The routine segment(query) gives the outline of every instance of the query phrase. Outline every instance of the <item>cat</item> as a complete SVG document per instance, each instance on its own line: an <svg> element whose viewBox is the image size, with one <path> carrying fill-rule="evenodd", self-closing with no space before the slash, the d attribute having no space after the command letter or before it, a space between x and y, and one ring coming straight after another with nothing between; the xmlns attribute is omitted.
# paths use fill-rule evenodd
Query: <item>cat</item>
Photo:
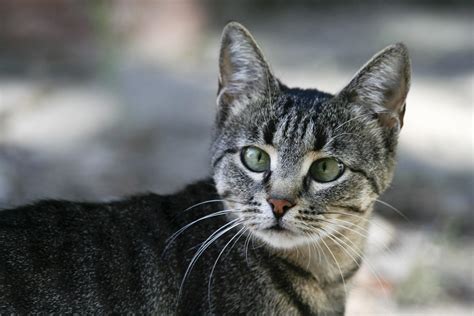
<svg viewBox="0 0 474 316"><path fill-rule="evenodd" d="M334 95L313 89L289 88L276 78L251 34L238 22L230 22L223 30L220 53L216 120L211 151L212 174L209 178L190 185L174 195L145 194L113 202L91 203L47 200L24 206L0 211L0 313L138 313L167 315L174 314L190 315L203 314L226 315L242 314L289 315L343 315L351 280L360 266L374 201L389 185L394 171L397 140L402 125L410 82L410 62L405 44L397 44L387 47L372 58L343 89Z"/></svg>

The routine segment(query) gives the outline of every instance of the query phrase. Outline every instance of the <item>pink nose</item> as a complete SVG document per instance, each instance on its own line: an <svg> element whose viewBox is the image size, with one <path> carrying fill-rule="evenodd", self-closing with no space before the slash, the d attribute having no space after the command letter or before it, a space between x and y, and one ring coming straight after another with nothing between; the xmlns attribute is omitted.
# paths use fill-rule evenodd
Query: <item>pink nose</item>
<svg viewBox="0 0 474 316"><path fill-rule="evenodd" d="M269 203L276 218L280 218L281 217L291 208L296 204L284 199L279 199L269 198L271 199L267 199L268 203Z"/></svg>

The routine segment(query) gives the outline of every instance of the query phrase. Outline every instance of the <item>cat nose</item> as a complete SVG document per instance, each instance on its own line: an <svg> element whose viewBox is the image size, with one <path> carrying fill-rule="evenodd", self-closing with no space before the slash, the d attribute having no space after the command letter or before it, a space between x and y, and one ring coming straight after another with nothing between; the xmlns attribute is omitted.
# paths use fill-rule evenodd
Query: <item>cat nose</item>
<svg viewBox="0 0 474 316"><path fill-rule="evenodd" d="M282 217L287 211L295 205L294 203L284 199L270 198L266 200L270 205L274 214L275 217L278 218Z"/></svg>

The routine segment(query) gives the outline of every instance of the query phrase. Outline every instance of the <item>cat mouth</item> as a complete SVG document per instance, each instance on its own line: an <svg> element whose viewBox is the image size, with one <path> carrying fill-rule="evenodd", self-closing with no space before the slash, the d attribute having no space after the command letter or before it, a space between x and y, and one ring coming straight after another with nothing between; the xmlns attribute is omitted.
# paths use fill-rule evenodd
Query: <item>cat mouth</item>
<svg viewBox="0 0 474 316"><path fill-rule="evenodd" d="M283 226L279 223L277 223L265 229L265 231L276 233L280 233L293 234L293 231Z"/></svg>
<svg viewBox="0 0 474 316"><path fill-rule="evenodd" d="M267 230L274 231L286 231L288 230L278 224L276 224L268 228L267 229Z"/></svg>

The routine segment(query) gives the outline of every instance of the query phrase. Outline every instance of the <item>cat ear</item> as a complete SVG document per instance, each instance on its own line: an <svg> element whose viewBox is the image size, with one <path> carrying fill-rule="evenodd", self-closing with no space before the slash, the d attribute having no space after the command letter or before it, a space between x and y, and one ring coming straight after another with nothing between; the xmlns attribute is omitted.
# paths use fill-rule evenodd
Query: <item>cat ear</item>
<svg viewBox="0 0 474 316"><path fill-rule="evenodd" d="M377 54L358 72L347 86L339 93L348 97L351 101L372 107L379 115L379 119L381 124L390 128L398 126L398 128L402 128L406 102L406 97L409 90L411 68L407 49L405 45L401 43L397 43L386 48Z"/></svg>
<svg viewBox="0 0 474 316"><path fill-rule="evenodd" d="M272 74L270 68L257 44L250 33L240 24L236 22L230 22L225 27L222 35L219 62L219 84L217 102L219 106L229 109L235 113L240 110L250 102L264 98L278 89L278 82Z"/></svg>

